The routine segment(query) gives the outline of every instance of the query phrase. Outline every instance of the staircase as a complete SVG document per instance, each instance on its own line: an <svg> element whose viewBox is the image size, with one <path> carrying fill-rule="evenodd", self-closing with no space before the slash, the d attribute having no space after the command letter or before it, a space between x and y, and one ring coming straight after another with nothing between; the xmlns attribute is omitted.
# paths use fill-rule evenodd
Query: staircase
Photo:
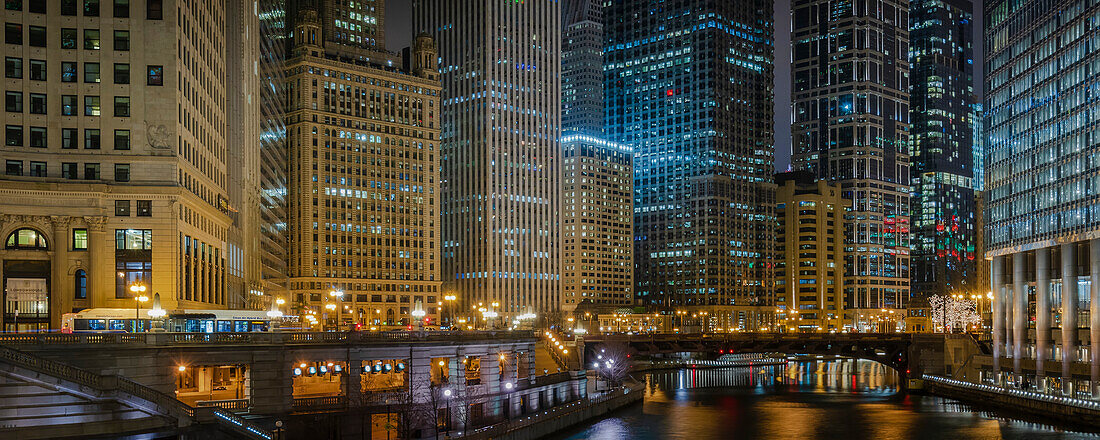
<svg viewBox="0 0 1100 440"><path fill-rule="evenodd" d="M110 437L137 434L174 434L202 424L210 424L235 437L257 440L271 440L274 435L226 411L216 408L192 408L172 397L119 376L100 375L57 362L36 357L10 348L0 347L0 438L13 438L24 440L81 437Z"/></svg>

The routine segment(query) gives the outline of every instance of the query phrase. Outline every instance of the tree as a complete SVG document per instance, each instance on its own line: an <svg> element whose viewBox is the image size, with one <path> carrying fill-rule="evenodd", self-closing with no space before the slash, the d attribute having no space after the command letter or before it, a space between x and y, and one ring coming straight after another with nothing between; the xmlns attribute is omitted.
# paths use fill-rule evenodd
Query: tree
<svg viewBox="0 0 1100 440"><path fill-rule="evenodd" d="M948 296L934 295L928 298L931 309L933 328L939 327L944 329L945 332L950 332L956 330L960 330L964 331L970 324L976 324L981 322L981 317L977 312L975 302L967 299L959 299Z"/></svg>
<svg viewBox="0 0 1100 440"><path fill-rule="evenodd" d="M594 348L595 359L588 361L592 364L587 366L594 369L598 378L603 377L612 386L618 386L628 377L632 364L632 351L626 344L618 342L606 342L600 344Z"/></svg>

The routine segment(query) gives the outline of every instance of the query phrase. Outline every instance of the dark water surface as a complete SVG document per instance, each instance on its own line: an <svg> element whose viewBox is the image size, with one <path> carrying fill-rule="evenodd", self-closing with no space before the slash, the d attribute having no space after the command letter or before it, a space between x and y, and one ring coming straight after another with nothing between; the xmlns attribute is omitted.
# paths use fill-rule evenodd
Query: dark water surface
<svg viewBox="0 0 1100 440"><path fill-rule="evenodd" d="M837 361L793 362L787 366L666 371L648 374L645 379L647 388L644 404L624 409L592 424L562 435L558 439L626 440L676 439L691 440L726 439L936 439L1100 439L1100 435L1072 431L1067 429L1019 419L936 397L897 394L897 373L881 365L867 361Z"/></svg>

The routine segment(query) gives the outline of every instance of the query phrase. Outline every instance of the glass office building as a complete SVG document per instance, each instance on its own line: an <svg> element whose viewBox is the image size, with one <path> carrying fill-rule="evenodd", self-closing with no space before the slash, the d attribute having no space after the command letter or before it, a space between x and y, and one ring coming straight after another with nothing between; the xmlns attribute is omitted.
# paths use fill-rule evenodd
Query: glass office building
<svg viewBox="0 0 1100 440"><path fill-rule="evenodd" d="M909 0L871 0L856 2L824 0L793 0L792 5L792 147L794 168L812 171L820 178L840 183L845 198L852 202L847 216L845 300L849 310L905 309L909 296L910 268L910 164L908 143L909 109ZM859 319L860 312L853 312L852 320Z"/></svg>
<svg viewBox="0 0 1100 440"><path fill-rule="evenodd" d="M1100 372L1088 366L1100 362L1100 315L1091 309L1100 302L1100 177L1100 127L1097 123L1100 104L1100 4L1092 0L993 0L985 2L985 115L988 236L986 258L992 259L993 331L992 379L1010 383L1031 382L1042 391L1095 392Z"/></svg>
<svg viewBox="0 0 1100 440"><path fill-rule="evenodd" d="M964 294L974 286L976 271L975 168L972 118L974 114L972 25L974 5L968 0L914 0L910 5L910 42L909 59L911 67L910 118L909 134L912 174L912 294L922 296Z"/></svg>
<svg viewBox="0 0 1100 440"><path fill-rule="evenodd" d="M771 285L775 230L773 168L773 2L758 0L736 1L704 0L688 1L618 0L605 2L604 36L605 126L612 141L634 151L635 293L640 303L653 309L706 311L712 323L720 327L755 327L766 310L774 313Z"/></svg>

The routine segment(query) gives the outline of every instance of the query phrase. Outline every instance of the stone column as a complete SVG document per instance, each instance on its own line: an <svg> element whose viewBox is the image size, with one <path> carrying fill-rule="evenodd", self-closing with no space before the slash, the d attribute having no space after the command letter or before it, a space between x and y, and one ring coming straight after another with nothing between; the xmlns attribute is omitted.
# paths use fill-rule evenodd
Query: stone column
<svg viewBox="0 0 1100 440"><path fill-rule="evenodd" d="M991 271L991 289L993 296L991 302L992 312L993 364L993 373L995 380L999 380L1001 368L1001 360L1004 356L1005 314L1005 296L1003 289L1005 279L1004 274L1006 256L997 256L992 258Z"/></svg>
<svg viewBox="0 0 1100 440"><path fill-rule="evenodd" d="M1076 358L1077 330L1077 307L1078 303L1077 288L1077 280L1076 243L1069 243L1061 245L1062 259L1062 305L1063 309L1062 326L1062 369L1063 391L1068 394L1072 393L1072 384L1071 367Z"/></svg>
<svg viewBox="0 0 1100 440"><path fill-rule="evenodd" d="M1027 286L1026 279L1026 253L1020 252L1013 255L1013 299L1012 303L1013 347L1013 370L1015 379L1019 381L1022 377L1022 359L1024 355L1024 343L1027 339L1026 312L1026 293Z"/></svg>
<svg viewBox="0 0 1100 440"><path fill-rule="evenodd" d="M110 251L115 246L107 246L111 243L108 239L105 229L107 218L102 216L85 217L89 233L89 249L90 271L88 275L89 297L91 307L105 307L107 299L114 298L114 279L115 275L113 266L114 256Z"/></svg>
<svg viewBox="0 0 1100 440"><path fill-rule="evenodd" d="M61 314L72 311L72 294L66 294L67 289L65 287L69 279L68 274L68 258L69 244L68 235L71 219L66 216L52 216L50 219L53 230L51 252L51 285L48 290L49 317L50 321L49 328L60 329Z"/></svg>
<svg viewBox="0 0 1100 440"><path fill-rule="evenodd" d="M1100 273L1100 239L1093 239L1090 243L1090 336L1091 347L1090 352L1091 357L1090 370L1091 391L1094 398L1100 398L1100 309Z"/></svg>
<svg viewBox="0 0 1100 440"><path fill-rule="evenodd" d="M1040 390L1045 390L1045 361L1051 358L1051 324L1050 283L1050 265L1051 249L1044 248L1036 250L1036 371L1036 378L1035 383Z"/></svg>

